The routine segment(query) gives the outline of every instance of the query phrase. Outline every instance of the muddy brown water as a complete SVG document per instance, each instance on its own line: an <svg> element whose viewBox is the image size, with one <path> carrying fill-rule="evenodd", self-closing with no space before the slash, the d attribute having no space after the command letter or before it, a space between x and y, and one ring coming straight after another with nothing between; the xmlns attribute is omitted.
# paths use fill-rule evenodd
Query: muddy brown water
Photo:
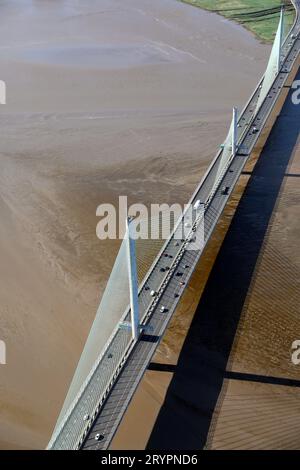
<svg viewBox="0 0 300 470"><path fill-rule="evenodd" d="M0 448L43 448L48 441L93 318L118 248L118 241L99 242L95 236L97 206L102 202L115 202L120 194L128 195L130 202L186 202L216 150L226 135L233 105L242 107L263 72L269 49L240 27L217 16L171 0L103 0L79 2L72 0L33 2L29 0L1 1L0 10L0 78L7 83L7 104L0 108L1 135L0 158L1 165L0 180L0 337L7 343L7 365L0 368ZM173 355L177 336L185 336L180 324L170 331L172 340L165 354Z"/></svg>

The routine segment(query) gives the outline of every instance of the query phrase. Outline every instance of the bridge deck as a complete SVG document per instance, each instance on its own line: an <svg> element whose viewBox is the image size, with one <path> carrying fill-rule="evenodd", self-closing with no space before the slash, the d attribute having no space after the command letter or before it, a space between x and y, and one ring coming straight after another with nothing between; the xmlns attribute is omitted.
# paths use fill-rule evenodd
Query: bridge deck
<svg viewBox="0 0 300 470"><path fill-rule="evenodd" d="M125 363L122 367L95 419L88 430L82 417L97 407L97 397L96 392L98 384L108 379L106 371L109 367L109 356L117 353L120 344L124 343L124 331L119 330L112 342L104 358L95 370L92 379L87 385L80 399L72 411L52 448L66 449L77 448L96 450L107 448L150 361L179 301L187 283L191 276L199 260L203 250L186 250L186 241L181 242L177 247L172 236L160 254L147 280L147 285L160 293L156 304L149 310L149 306L153 300L150 296L149 291L144 288L140 291L139 299L148 329L130 351ZM300 50L300 39L298 38L290 50L286 43L285 50L286 56L282 70L276 78L272 91L261 107L253 122L253 116L259 92L258 87L240 117L239 142L242 152L234 157L223 178L222 182L209 203L205 215L205 242L207 242L249 157L252 150L260 136L263 127L281 92ZM193 196L191 201L192 205L199 199L203 201L207 200L215 177L213 173L214 167L218 165L218 158ZM167 255L172 261L168 277L159 270L166 265ZM223 194L222 189L225 185L231 188L228 195ZM255 134L250 130L254 125L261 131ZM98 433L103 436L102 440L97 441L94 436ZM159 310L162 305L167 309L164 313ZM80 434L86 437L78 443ZM179 271L183 274L180 278L175 274ZM300 20L296 26L298 33ZM300 0L297 0L297 6L300 7ZM195 227L198 232L200 227Z"/></svg>
<svg viewBox="0 0 300 470"><path fill-rule="evenodd" d="M179 299L175 294L181 295L183 289L179 285L178 278L172 277L155 310L150 320L151 330L151 335L143 335L130 356L109 396L104 406L91 429L82 447L87 450L105 449L111 440L140 380L144 373L157 347L157 343L163 334L176 307ZM214 227L222 211L227 198L222 193L222 186L232 186L244 167L246 159L241 156L236 156L225 176L222 185L217 192L205 216L207 231L205 239ZM178 271L184 272L181 280L187 282L192 274L201 254L199 251L186 251L183 256L178 266ZM257 126L264 119L268 112L271 104L279 95L283 81L286 77L285 73L281 73L277 78L273 92L272 100L264 106L258 116ZM243 143L250 152L258 137L248 132ZM300 39L298 44L287 59L286 64L290 67L300 47ZM100 443L96 441L95 436L98 432L105 437ZM159 308L162 304L168 309L167 313L161 313ZM184 269L184 265L190 265L190 270ZM199 193L195 199L202 198Z"/></svg>

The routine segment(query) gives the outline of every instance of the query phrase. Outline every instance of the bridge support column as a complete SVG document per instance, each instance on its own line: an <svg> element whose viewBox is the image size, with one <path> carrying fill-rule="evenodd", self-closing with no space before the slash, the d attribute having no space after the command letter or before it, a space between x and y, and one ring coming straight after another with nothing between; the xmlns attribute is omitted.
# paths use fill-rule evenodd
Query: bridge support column
<svg viewBox="0 0 300 470"><path fill-rule="evenodd" d="M127 233L126 231L127 243L127 258L128 264L129 286L130 296L131 318L131 322L132 336L135 341L138 339L140 333L139 320L138 292L138 281L137 276L136 257L135 240L131 236L130 223L131 225L131 219L129 216L126 221Z"/></svg>
<svg viewBox="0 0 300 470"><path fill-rule="evenodd" d="M280 71L282 62L281 58L282 46L284 38L284 8L281 9L280 19L277 31L268 63L263 82L259 97L257 103L255 113L257 113L263 102L268 95L270 91L273 82L276 77Z"/></svg>
<svg viewBox="0 0 300 470"><path fill-rule="evenodd" d="M279 37L278 52L278 56L277 73L279 73L281 66L281 51L284 38L284 7L281 8L280 20L278 30L279 28Z"/></svg>
<svg viewBox="0 0 300 470"><path fill-rule="evenodd" d="M233 109L232 128L232 155L234 156L236 155L237 145L237 124L238 116L237 109L235 106Z"/></svg>

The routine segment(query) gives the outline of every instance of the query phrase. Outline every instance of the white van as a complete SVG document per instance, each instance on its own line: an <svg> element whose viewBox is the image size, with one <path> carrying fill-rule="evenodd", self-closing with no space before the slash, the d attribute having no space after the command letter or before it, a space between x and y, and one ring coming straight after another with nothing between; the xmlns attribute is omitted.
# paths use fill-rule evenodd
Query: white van
<svg viewBox="0 0 300 470"><path fill-rule="evenodd" d="M198 210L199 209L201 205L201 201L199 200L198 199L194 205L194 210Z"/></svg>

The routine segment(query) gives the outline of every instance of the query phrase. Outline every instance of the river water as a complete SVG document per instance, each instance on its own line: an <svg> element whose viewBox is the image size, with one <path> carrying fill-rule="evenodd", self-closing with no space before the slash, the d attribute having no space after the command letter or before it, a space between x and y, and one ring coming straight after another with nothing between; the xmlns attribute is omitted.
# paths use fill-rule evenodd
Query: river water
<svg viewBox="0 0 300 470"><path fill-rule="evenodd" d="M0 336L7 344L7 364L0 369L0 448L43 448L47 443L91 324L118 246L117 242L100 243L95 236L97 205L103 202L115 202L119 194L128 195L131 202L185 202L227 132L232 106L243 106L263 71L269 50L244 29L215 15L172 0L2 0L0 6L0 78L7 84L7 104L0 107L1 136L0 155L0 259Z"/></svg>

